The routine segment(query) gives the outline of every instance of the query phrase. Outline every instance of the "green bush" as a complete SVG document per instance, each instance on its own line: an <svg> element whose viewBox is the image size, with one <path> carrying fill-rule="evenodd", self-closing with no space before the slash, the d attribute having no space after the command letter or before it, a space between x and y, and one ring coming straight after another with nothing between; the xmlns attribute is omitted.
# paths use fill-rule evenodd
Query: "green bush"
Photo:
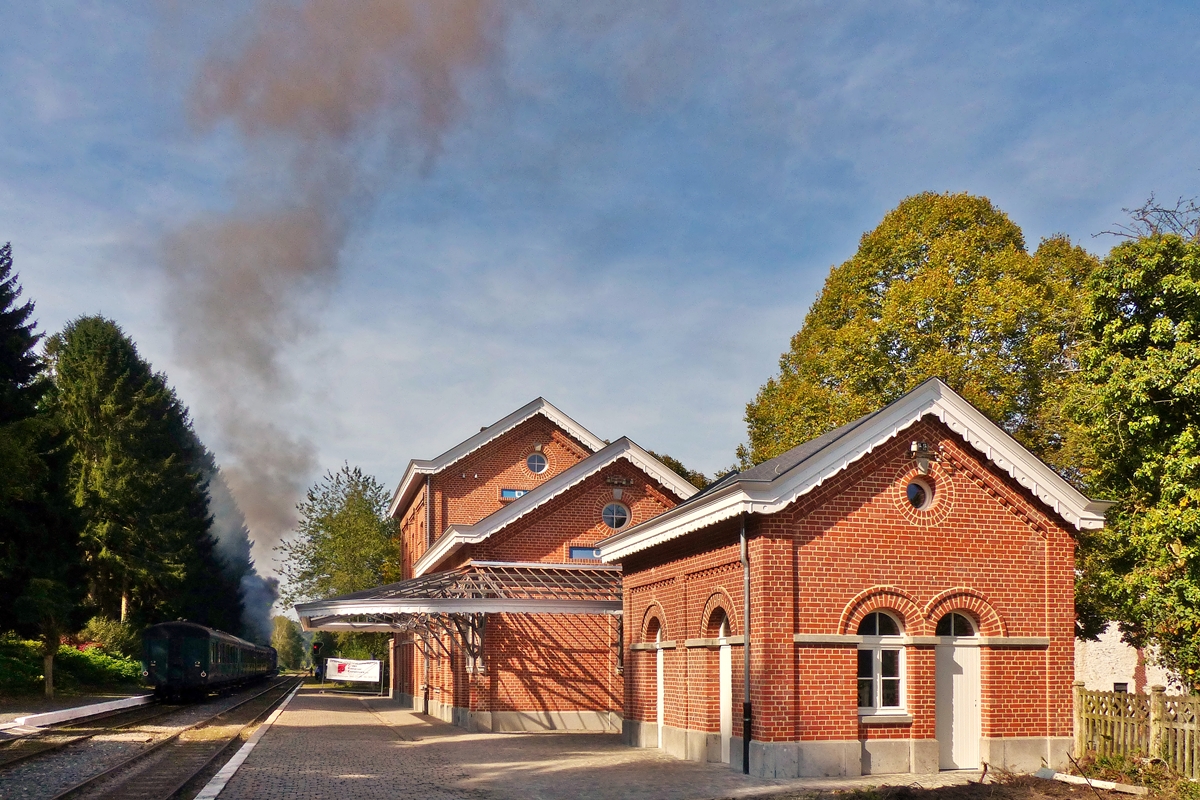
<svg viewBox="0 0 1200 800"><path fill-rule="evenodd" d="M40 647L36 642L21 640L14 634L2 634L0 638L0 693L8 695L35 691L41 687L42 675L42 658L40 654Z"/></svg>
<svg viewBox="0 0 1200 800"><path fill-rule="evenodd" d="M123 623L100 616L92 618L78 635L78 639L84 642L95 642L101 644L107 653L134 659L141 658L141 633L128 623Z"/></svg>
<svg viewBox="0 0 1200 800"><path fill-rule="evenodd" d="M59 648L54 664L55 690L70 693L138 683L142 669L140 662L132 659L111 655L96 646L83 651L64 645ZM43 661L39 642L20 639L14 633L0 635L0 693L8 695L38 692L43 688Z"/></svg>

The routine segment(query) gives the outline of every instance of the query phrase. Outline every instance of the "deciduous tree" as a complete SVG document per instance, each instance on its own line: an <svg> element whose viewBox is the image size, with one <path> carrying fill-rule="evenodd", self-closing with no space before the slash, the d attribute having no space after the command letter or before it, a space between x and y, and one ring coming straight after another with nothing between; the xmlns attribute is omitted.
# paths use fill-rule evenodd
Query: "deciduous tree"
<svg viewBox="0 0 1200 800"><path fill-rule="evenodd" d="M285 616L278 615L273 618L273 630L270 644L277 650L279 667L289 669L298 669L302 666L305 655L304 643L299 625L293 620Z"/></svg>
<svg viewBox="0 0 1200 800"><path fill-rule="evenodd" d="M1061 236L1044 241L1033 256L1026 252L1022 230L985 198L961 194L925 193L906 199L873 230L863 235L855 257L834 269L780 362L780 373L765 384L747 408L749 442L737 452L743 465L758 463L892 401L930 377L939 377L1036 453L1054 463L1063 445L1060 393L1065 375L1073 368L1084 301L1082 285L1096 260Z"/></svg>
<svg viewBox="0 0 1200 800"><path fill-rule="evenodd" d="M284 601L290 604L298 600L324 598L369 588L400 579L400 546L394 523L387 516L388 493L380 482L357 468L345 465L336 472L329 472L307 492L306 498L299 505L300 518L295 536L275 549L282 555L281 573L285 580Z"/></svg>
<svg viewBox="0 0 1200 800"><path fill-rule="evenodd" d="M1081 580L1076 594L1084 634L1095 634L1107 619L1117 619L1127 640L1138 646L1156 645L1165 665L1196 686L1200 671L1200 242L1152 232L1114 247L1090 283L1092 298L1087 320L1092 336L1082 355L1083 380L1074 388L1071 407L1076 420L1088 429L1093 452L1088 475L1091 490L1118 501L1103 531L1083 535L1080 551Z"/></svg>

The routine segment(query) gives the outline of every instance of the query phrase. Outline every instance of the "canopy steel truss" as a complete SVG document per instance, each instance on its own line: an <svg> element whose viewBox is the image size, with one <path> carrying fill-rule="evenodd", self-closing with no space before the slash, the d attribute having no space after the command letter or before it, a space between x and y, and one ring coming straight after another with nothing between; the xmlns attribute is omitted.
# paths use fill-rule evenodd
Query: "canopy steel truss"
<svg viewBox="0 0 1200 800"><path fill-rule="evenodd" d="M412 633L417 646L426 655L435 647L445 650L445 635L461 644L470 671L482 670L482 655L487 613L601 615L616 616L621 639L621 570L617 566L471 561L457 569L428 575L341 596L295 605L304 630ZM618 641L617 646L619 660L622 649Z"/></svg>

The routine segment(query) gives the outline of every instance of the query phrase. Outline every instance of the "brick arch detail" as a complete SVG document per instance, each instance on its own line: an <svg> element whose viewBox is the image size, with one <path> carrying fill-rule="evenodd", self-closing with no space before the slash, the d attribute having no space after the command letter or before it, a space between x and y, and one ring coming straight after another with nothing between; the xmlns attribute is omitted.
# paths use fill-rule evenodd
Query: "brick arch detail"
<svg viewBox="0 0 1200 800"><path fill-rule="evenodd" d="M666 641L668 636L665 611L657 601L653 601L648 606L643 615L639 637L640 641L645 642L651 642L654 640L648 636L650 627L652 621L657 620L663 633L663 640Z"/></svg>
<svg viewBox="0 0 1200 800"><path fill-rule="evenodd" d="M946 613L953 611L966 611L977 620L980 636L1008 636L1007 623L994 608L986 596L980 591L966 587L956 587L944 591L935 596L925 607L923 616L930 631L935 629L938 619Z"/></svg>
<svg viewBox="0 0 1200 800"><path fill-rule="evenodd" d="M719 610L724 612L725 616L728 621L730 636L739 635L735 629L735 616L733 612L734 607L730 597L723 589L718 589L707 599L701 618L701 624L700 637L705 638L713 638L717 636L717 631L713 629L712 623L715 612Z"/></svg>
<svg viewBox="0 0 1200 800"><path fill-rule="evenodd" d="M902 618L905 635L921 635L925 631L913 629L926 627L918 605L908 593L896 586L875 586L862 591L847 604L839 620L838 633L843 634L853 633L859 623L868 614L875 611L883 610L895 612Z"/></svg>

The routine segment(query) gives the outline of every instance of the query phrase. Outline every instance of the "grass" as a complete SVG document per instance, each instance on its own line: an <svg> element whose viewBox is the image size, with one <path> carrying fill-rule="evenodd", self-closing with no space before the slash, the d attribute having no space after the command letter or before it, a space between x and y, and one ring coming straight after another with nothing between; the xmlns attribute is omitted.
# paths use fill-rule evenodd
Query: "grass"
<svg viewBox="0 0 1200 800"><path fill-rule="evenodd" d="M60 647L54 662L54 679L56 693L73 694L96 690L131 686L140 683L141 665L137 660L108 654L101 648L95 647L82 651L65 645ZM0 635L0 695L11 696L40 693L43 689L43 660L39 642L21 639L12 633Z"/></svg>
<svg viewBox="0 0 1200 800"><path fill-rule="evenodd" d="M1162 760L1122 755L1106 756L1088 752L1078 763L1078 772L1086 777L1144 786L1155 796L1167 800L1200 800L1200 784L1182 778L1170 770Z"/></svg>

